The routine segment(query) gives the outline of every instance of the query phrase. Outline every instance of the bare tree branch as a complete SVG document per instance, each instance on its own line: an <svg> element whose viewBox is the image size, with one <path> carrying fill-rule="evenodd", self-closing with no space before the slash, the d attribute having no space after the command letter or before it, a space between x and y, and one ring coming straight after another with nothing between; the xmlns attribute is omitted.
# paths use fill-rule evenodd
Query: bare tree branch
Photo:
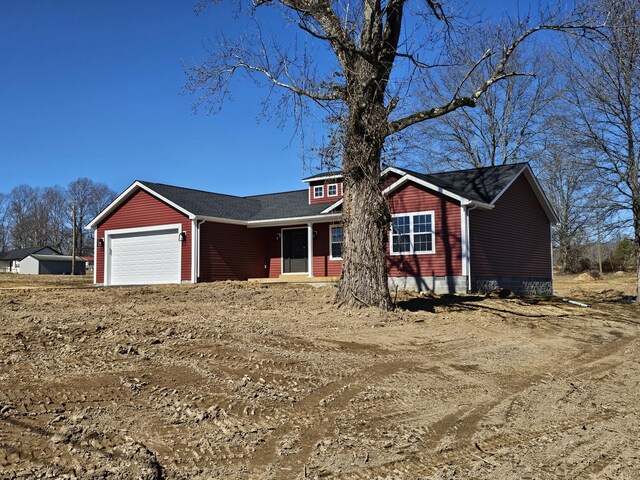
<svg viewBox="0 0 640 480"><path fill-rule="evenodd" d="M591 27L580 25L541 25L528 29L514 40L504 51L502 57L494 69L490 77L485 82L475 89L471 95L458 97L459 89L453 99L444 105L417 112L400 119L395 120L389 123L388 135L392 135L399 132L412 125L447 114L462 107L475 107L479 98L495 83L514 76L532 74L506 71L506 66L518 46L534 33L541 31L555 31L566 32L591 30ZM459 86L461 86L477 66L491 56L491 52L487 51L470 70Z"/></svg>

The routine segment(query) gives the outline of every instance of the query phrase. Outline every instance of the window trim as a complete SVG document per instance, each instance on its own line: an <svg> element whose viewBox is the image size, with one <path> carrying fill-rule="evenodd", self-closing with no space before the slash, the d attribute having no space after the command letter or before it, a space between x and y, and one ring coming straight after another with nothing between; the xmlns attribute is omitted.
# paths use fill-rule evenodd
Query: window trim
<svg viewBox="0 0 640 480"><path fill-rule="evenodd" d="M393 214L391 215L392 219L398 217L409 217L409 229L411 251L407 252L393 252L393 220L389 227L389 254L393 256L412 255L431 255L436 253L435 219L435 212L433 211L428 211L406 212ZM420 233L432 234L432 250L424 251L414 252L414 230L413 217L417 215L431 215L431 232L417 232Z"/></svg>
<svg viewBox="0 0 640 480"><path fill-rule="evenodd" d="M324 198L324 186L322 185L317 185L312 187L313 189L313 197L314 199L319 198ZM316 189L317 189L319 188L321 189L321 193L320 195L316 195Z"/></svg>
<svg viewBox="0 0 640 480"><path fill-rule="evenodd" d="M338 257L334 257L333 255L333 251L332 246L333 245L332 236L333 229L337 227L343 228L343 236L344 234L344 228L343 224L331 224L329 227L329 259L332 260L342 260L342 256ZM344 245L344 235L343 238L343 242L342 242Z"/></svg>
<svg viewBox="0 0 640 480"><path fill-rule="evenodd" d="M338 183L327 184L327 196L330 197L337 197L339 194ZM331 187L334 187L335 185L335 194L331 194L330 192Z"/></svg>

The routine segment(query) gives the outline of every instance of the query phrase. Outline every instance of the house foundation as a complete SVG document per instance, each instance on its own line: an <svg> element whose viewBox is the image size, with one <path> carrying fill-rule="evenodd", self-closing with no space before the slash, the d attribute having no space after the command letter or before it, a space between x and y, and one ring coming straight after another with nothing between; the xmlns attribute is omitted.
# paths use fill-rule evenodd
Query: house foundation
<svg viewBox="0 0 640 480"><path fill-rule="evenodd" d="M462 294L467 293L467 276L418 276L396 277L388 276L389 288L393 290L397 287L399 289L421 291L429 291L438 294Z"/></svg>
<svg viewBox="0 0 640 480"><path fill-rule="evenodd" d="M487 293L495 290L499 288L504 288L510 290L518 295L527 296L553 295L552 278L537 278L525 277L503 276L486 277L472 277L472 291L480 293Z"/></svg>

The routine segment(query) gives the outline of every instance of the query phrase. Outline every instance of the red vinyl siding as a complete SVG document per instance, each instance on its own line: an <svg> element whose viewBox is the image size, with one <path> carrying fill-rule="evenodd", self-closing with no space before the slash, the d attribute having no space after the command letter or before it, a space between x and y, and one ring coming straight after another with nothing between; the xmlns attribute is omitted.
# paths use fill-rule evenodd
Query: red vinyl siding
<svg viewBox="0 0 640 480"><path fill-rule="evenodd" d="M551 278L550 223L526 177L522 174L499 199L491 211L475 209L470 211L470 240L471 276L485 276L540 277Z"/></svg>
<svg viewBox="0 0 640 480"><path fill-rule="evenodd" d="M268 275L268 265L265 241L265 229L250 229L244 226L209 222L205 222L200 227L200 281L229 280L245 280L249 278L262 278Z"/></svg>
<svg viewBox="0 0 640 480"><path fill-rule="evenodd" d="M314 240L313 257L313 275L317 277L322 277L326 276L339 277L341 273L342 263L341 259L333 260L330 257L330 224L328 223L314 224L314 232L316 232Z"/></svg>
<svg viewBox="0 0 640 480"><path fill-rule="evenodd" d="M342 198L342 183L341 179L335 179L333 180L325 180L317 182L311 182L309 188L309 198L310 204L325 203L332 203L337 201ZM329 197L328 194L328 186L333 184L337 184L338 190L338 195ZM323 197L319 198L314 198L314 186L323 186Z"/></svg>
<svg viewBox="0 0 640 480"><path fill-rule="evenodd" d="M191 223L187 216L141 189L138 189L134 194L104 220L97 228L96 238L103 238L107 230L155 226L181 223L183 231L187 233L186 240L182 245L181 270L181 281L191 281L191 244L192 240ZM96 283L104 283L104 247L97 246L95 254Z"/></svg>
<svg viewBox="0 0 640 480"><path fill-rule="evenodd" d="M390 255L390 237L387 246L387 260L389 276L395 277L402 276L457 276L462 275L461 246L461 212L459 203L439 193L430 191L423 187L412 183L406 183L393 192L388 200L390 208L392 214L426 211L433 211L435 218L434 222L435 232L435 253L431 254L403 255Z"/></svg>
<svg viewBox="0 0 640 480"><path fill-rule="evenodd" d="M282 269L281 254L281 241L280 237L281 233L281 227L270 227L263 229L265 232L265 241L268 264L268 271L266 276L270 278L278 278L281 274Z"/></svg>

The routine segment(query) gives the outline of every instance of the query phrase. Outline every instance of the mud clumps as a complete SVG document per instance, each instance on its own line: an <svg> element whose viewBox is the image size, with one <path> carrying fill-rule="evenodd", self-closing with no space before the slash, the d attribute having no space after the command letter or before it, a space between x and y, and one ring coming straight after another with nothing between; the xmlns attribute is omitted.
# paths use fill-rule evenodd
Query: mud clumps
<svg viewBox="0 0 640 480"><path fill-rule="evenodd" d="M0 290L0 413L0 479L26 478L107 479L193 479L432 478L468 479L561 478L640 478L637 456L640 445L640 404L637 397L640 357L637 307L618 300L629 293L624 278L608 276L588 292L582 283L567 279L571 298L599 295L589 310L557 300L471 296L439 297L399 292L396 312L338 309L332 303L335 289L280 285L264 288L244 282L112 289Z"/></svg>

